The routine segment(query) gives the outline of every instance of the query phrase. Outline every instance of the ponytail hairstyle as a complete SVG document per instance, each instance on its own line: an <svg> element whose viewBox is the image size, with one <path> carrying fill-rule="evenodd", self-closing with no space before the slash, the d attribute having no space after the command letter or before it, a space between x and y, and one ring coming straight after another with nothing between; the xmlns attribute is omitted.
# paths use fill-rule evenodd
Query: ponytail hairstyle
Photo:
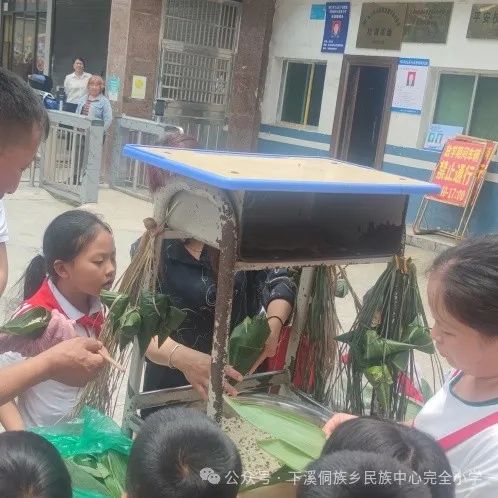
<svg viewBox="0 0 498 498"><path fill-rule="evenodd" d="M441 286L441 296L445 309L460 322L490 338L498 338L498 234L470 238L438 255L429 270L430 274L436 275L440 278Z"/></svg>
<svg viewBox="0 0 498 498"><path fill-rule="evenodd" d="M104 230L112 234L111 228L96 215L85 210L70 210L56 217L48 226L43 236L43 255L36 255L28 266L24 275L23 296L24 301L34 295L40 287L47 275L56 283L58 276L54 268L54 263L59 260L66 262L70 262L90 243L94 240L100 230Z"/></svg>
<svg viewBox="0 0 498 498"><path fill-rule="evenodd" d="M0 488L2 498L72 498L72 491L70 475L61 457L55 447L49 442L37 434L23 431L13 431L0 434Z"/></svg>

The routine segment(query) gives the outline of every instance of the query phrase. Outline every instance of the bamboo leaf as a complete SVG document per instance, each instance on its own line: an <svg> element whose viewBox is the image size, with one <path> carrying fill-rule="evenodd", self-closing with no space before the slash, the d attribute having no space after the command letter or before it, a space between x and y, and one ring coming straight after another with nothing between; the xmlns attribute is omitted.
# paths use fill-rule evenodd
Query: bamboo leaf
<svg viewBox="0 0 498 498"><path fill-rule="evenodd" d="M11 335L18 336L28 336L34 339L40 337L47 327L51 318L51 313L43 307L35 307L26 312L11 319L1 327L1 332Z"/></svg>
<svg viewBox="0 0 498 498"><path fill-rule="evenodd" d="M347 284L344 279L338 279L336 285L335 293L335 297L339 298L343 298L347 296L349 291Z"/></svg>
<svg viewBox="0 0 498 498"><path fill-rule="evenodd" d="M122 352L133 340L136 335L140 333L141 329L141 324L142 320L139 312L137 308L128 309L120 318L118 328L120 336L119 339L119 347Z"/></svg>
<svg viewBox="0 0 498 498"><path fill-rule="evenodd" d="M248 317L234 329L230 337L229 343L228 354L229 363L239 372L244 375L250 370L261 353L270 334L270 330L266 316L259 316L252 318Z"/></svg>
<svg viewBox="0 0 498 498"><path fill-rule="evenodd" d="M123 314L124 314L129 303L129 296L125 294L111 291L103 290L100 295L101 300L105 306L109 309L109 314L114 330L118 327L119 322Z"/></svg>
<svg viewBox="0 0 498 498"><path fill-rule="evenodd" d="M393 383L392 377L387 365L383 364L384 365L370 367L364 371L365 376L372 386L378 398L379 403L386 412L389 407L389 393L390 387Z"/></svg>
<svg viewBox="0 0 498 498"><path fill-rule="evenodd" d="M184 321L186 317L186 313L178 308L171 306L168 313L167 317L165 321L165 327L172 331L176 331Z"/></svg>
<svg viewBox="0 0 498 498"><path fill-rule="evenodd" d="M265 440L261 440L257 442L258 446L266 452L278 460L282 464L296 471L303 471L313 460L309 456L292 446L278 439L267 439Z"/></svg>
<svg viewBox="0 0 498 498"><path fill-rule="evenodd" d="M141 291L139 298L138 305L140 313L142 319L141 328L142 335L146 335L149 339L156 335L160 327L161 322L164 316L166 316L169 310L169 297L163 294L157 294L147 291Z"/></svg>
<svg viewBox="0 0 498 498"><path fill-rule="evenodd" d="M297 449L314 460L320 456L325 440L325 436L320 428L303 418L284 410L265 407L246 402L239 401L235 398L231 398L225 397L227 404L231 407L245 420L261 430Z"/></svg>
<svg viewBox="0 0 498 498"><path fill-rule="evenodd" d="M401 352L395 355L391 358L391 360L393 364L399 371L404 372L407 368L410 355L408 351L404 351L406 352Z"/></svg>
<svg viewBox="0 0 498 498"><path fill-rule="evenodd" d="M86 471L85 467L76 464L72 459L66 459L65 463L71 477L72 486L85 492L90 493L97 493L103 496L108 496L107 489L98 479Z"/></svg>
<svg viewBox="0 0 498 498"><path fill-rule="evenodd" d="M110 450L107 455L108 465L109 470L110 468L111 475L113 475L119 486L121 494L125 492L126 477L127 465L127 458L122 454L115 451Z"/></svg>
<svg viewBox="0 0 498 498"><path fill-rule="evenodd" d="M429 384L426 379L422 378L420 382L420 389L425 402L426 401L430 400L429 399L433 397L433 392Z"/></svg>

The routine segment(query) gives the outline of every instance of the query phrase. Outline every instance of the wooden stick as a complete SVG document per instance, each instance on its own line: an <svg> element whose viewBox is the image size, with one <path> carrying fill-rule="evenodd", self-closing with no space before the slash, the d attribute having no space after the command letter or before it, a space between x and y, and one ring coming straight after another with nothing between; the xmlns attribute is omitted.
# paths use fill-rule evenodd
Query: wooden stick
<svg viewBox="0 0 498 498"><path fill-rule="evenodd" d="M110 355L105 352L101 350L100 349L99 353L104 359L114 367L120 371L124 373L126 373L126 368L122 365L117 362L112 358L111 359Z"/></svg>

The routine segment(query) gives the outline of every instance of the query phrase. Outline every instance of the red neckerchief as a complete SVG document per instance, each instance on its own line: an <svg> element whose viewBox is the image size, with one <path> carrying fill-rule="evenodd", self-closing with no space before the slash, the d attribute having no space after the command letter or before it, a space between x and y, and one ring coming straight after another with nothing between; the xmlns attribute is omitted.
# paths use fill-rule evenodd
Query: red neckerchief
<svg viewBox="0 0 498 498"><path fill-rule="evenodd" d="M55 309L65 316L68 317L57 301L48 284L48 280L46 278L43 283L36 293L23 304L28 304L34 307L39 306L51 311ZM75 321L86 328L90 328L94 330L98 338L104 321L104 316L101 311L89 316L86 315Z"/></svg>

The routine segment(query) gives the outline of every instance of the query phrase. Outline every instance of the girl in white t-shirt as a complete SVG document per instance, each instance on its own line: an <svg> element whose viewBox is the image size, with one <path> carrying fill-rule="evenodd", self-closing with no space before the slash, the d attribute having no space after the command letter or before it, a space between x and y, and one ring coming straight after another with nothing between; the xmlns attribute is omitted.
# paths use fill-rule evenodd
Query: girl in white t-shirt
<svg viewBox="0 0 498 498"><path fill-rule="evenodd" d="M439 255L431 266L428 287L429 304L435 321L431 334L439 352L454 369L439 392L428 401L414 421L414 426L434 437L446 451L454 472L457 498L494 498L498 496L498 235L469 239ZM327 435L351 415L337 414L323 427Z"/></svg>
<svg viewBox="0 0 498 498"><path fill-rule="evenodd" d="M36 306L40 306L74 323L74 335L86 337L98 337L103 320L103 311L99 296L102 289L109 289L114 281L116 270L114 241L110 227L94 214L81 210L72 210L64 213L53 220L45 232L43 242L43 256L36 256L26 270L24 285L24 301L16 314L21 314ZM77 403L78 389L51 380L41 383L23 393L17 400L17 405L10 403L0 408L0 423L8 430L17 430L38 426L49 426L66 419ZM53 345L54 338L43 337L36 341L14 338L0 341L4 354L0 355L0 367L24 360L23 355L33 355L33 348L45 349Z"/></svg>

